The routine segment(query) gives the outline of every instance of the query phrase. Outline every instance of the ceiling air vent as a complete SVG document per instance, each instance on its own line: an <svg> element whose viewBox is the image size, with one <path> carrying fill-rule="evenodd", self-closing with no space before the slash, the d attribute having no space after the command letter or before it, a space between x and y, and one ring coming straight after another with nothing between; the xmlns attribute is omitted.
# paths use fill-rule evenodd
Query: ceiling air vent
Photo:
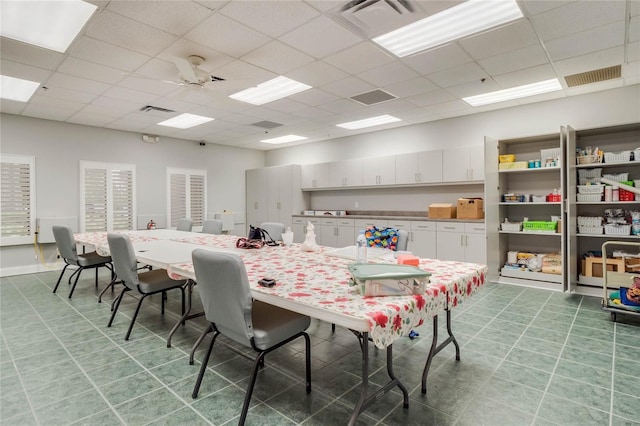
<svg viewBox="0 0 640 426"><path fill-rule="evenodd" d="M566 83L568 87L574 87L619 78L621 77L621 65L618 65L610 67L604 68L567 76L564 77Z"/></svg>
<svg viewBox="0 0 640 426"><path fill-rule="evenodd" d="M168 113L172 113L176 111L164 108L148 105L146 105L140 109L140 111L147 112L155 111L159 112Z"/></svg>
<svg viewBox="0 0 640 426"><path fill-rule="evenodd" d="M355 101L367 106L379 103L393 99L396 99L396 97L382 90L377 89L373 91L354 96L350 98Z"/></svg>
<svg viewBox="0 0 640 426"><path fill-rule="evenodd" d="M251 125L267 129L272 129L278 127L283 126L283 124L269 121L259 121L261 122L252 123Z"/></svg>
<svg viewBox="0 0 640 426"><path fill-rule="evenodd" d="M412 0L352 0L330 11L334 19L351 30L367 38L371 38L385 33L409 24L427 15L418 1Z"/></svg>

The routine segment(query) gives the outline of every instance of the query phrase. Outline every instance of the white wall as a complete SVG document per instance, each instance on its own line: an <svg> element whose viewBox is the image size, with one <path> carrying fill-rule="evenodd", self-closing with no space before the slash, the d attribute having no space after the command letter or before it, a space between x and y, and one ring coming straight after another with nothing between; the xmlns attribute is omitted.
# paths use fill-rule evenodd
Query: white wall
<svg viewBox="0 0 640 426"><path fill-rule="evenodd" d="M245 170L265 166L265 152L210 144L200 147L197 142L164 137L156 144L142 143L141 134L3 114L0 118L1 153L8 154L34 155L36 163L36 217L79 217L79 160L85 160L136 164L137 185L137 216L165 217L166 213L166 167L207 169L207 202L209 215L224 209L240 213L239 217L244 217L245 207ZM31 246L0 247L0 268L4 269L27 266L33 268L38 264ZM45 255L48 260L52 258L53 248L49 246Z"/></svg>
<svg viewBox="0 0 640 426"><path fill-rule="evenodd" d="M559 133L560 125L570 125L577 130L640 122L640 84L621 88L519 106L459 117L346 137L310 144L278 149L267 152L266 161L268 166L288 164L308 164L363 157L390 155L456 146L482 145L485 136L504 139Z"/></svg>

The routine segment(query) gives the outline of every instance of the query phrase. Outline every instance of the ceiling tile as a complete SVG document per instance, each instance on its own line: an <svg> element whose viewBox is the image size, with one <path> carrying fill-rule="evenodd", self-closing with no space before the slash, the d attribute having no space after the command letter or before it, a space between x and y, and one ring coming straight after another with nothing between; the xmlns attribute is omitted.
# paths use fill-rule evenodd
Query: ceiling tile
<svg viewBox="0 0 640 426"><path fill-rule="evenodd" d="M509 88L551 79L558 77L550 63L538 66L516 71L494 76L493 79L499 84L501 89Z"/></svg>
<svg viewBox="0 0 640 426"><path fill-rule="evenodd" d="M362 105L350 100L344 99L338 99L324 104L318 105L318 108L324 109L330 112L337 114L342 114L355 111L363 108Z"/></svg>
<svg viewBox="0 0 640 426"><path fill-rule="evenodd" d="M107 7L108 10L119 14L178 36L183 35L212 13L213 11L195 2L177 1L110 1Z"/></svg>
<svg viewBox="0 0 640 426"><path fill-rule="evenodd" d="M434 105L440 103L447 102L455 100L454 96L445 90L440 89L434 91L414 96L409 97L408 100L412 103L418 106L423 107Z"/></svg>
<svg viewBox="0 0 640 426"><path fill-rule="evenodd" d="M130 89L123 87L115 86L103 93L104 96L109 97L120 99L131 102L137 102L141 107L152 102L159 97L154 94L147 93L137 90Z"/></svg>
<svg viewBox="0 0 640 426"><path fill-rule="evenodd" d="M437 86L427 79L423 77L419 77L414 79L383 86L382 89L398 97L407 97L438 89L438 86Z"/></svg>
<svg viewBox="0 0 640 426"><path fill-rule="evenodd" d="M503 26L493 30L459 40L460 44L469 55L476 60L482 59L502 54L536 44L538 44L538 40L529 21L525 19L520 19L508 25Z"/></svg>
<svg viewBox="0 0 640 426"><path fill-rule="evenodd" d="M349 77L320 87L318 88L322 90L336 95L343 98L347 98L359 94L367 92L376 88L376 87L355 77Z"/></svg>
<svg viewBox="0 0 640 426"><path fill-rule="evenodd" d="M187 39L224 53L234 58L238 58L259 47L269 42L271 40L266 36L248 27L240 24L224 16L215 14L209 18L184 36Z"/></svg>
<svg viewBox="0 0 640 426"><path fill-rule="evenodd" d="M640 16L635 16L630 19L629 28L629 42L635 42L640 41ZM640 2L635 2L639 4L640 4Z"/></svg>
<svg viewBox="0 0 640 426"><path fill-rule="evenodd" d="M284 35L280 40L286 43L317 58L322 58L348 48L363 41L361 37L350 31L349 31L326 16L320 16L307 24L296 29ZM322 44L317 41L322 39Z"/></svg>
<svg viewBox="0 0 640 426"><path fill-rule="evenodd" d="M411 80L419 76L419 74L400 62L391 62L380 67L366 71L357 75L357 77L377 87L380 87L404 81Z"/></svg>
<svg viewBox="0 0 640 426"><path fill-rule="evenodd" d="M44 86L38 93L42 96L45 97L74 102L85 104L89 104L97 95L86 92L75 90L68 89L50 84L48 84L45 90Z"/></svg>
<svg viewBox="0 0 640 426"><path fill-rule="evenodd" d="M640 84L640 60L623 65L622 71L622 75L626 85L636 84Z"/></svg>
<svg viewBox="0 0 640 426"><path fill-rule="evenodd" d="M73 115L66 120L68 122L85 125L100 127L102 127L113 121L118 118L102 114L96 114L88 112L82 110L77 113Z"/></svg>
<svg viewBox="0 0 640 426"><path fill-rule="evenodd" d="M624 21L620 21L606 25L590 30L551 40L546 43L547 50L552 60L555 61L583 55L601 50L623 45L625 36L625 26Z"/></svg>
<svg viewBox="0 0 640 426"><path fill-rule="evenodd" d="M146 127L145 124L137 121L131 120L124 118L122 118L109 123L103 127L134 132L143 132ZM157 134L163 134L158 132L154 132Z"/></svg>
<svg viewBox="0 0 640 426"><path fill-rule="evenodd" d="M111 44L151 56L154 56L176 41L178 37L153 27L106 10L93 19L85 35L90 37Z"/></svg>
<svg viewBox="0 0 640 426"><path fill-rule="evenodd" d="M543 41L546 41L579 32L624 19L626 2L622 1L592 0L594 1L581 1L570 3L566 5L535 16L532 19L534 29Z"/></svg>
<svg viewBox="0 0 640 426"><path fill-rule="evenodd" d="M303 2L297 1L268 1L260 0L256 1L247 0L231 2L222 8L220 13L256 30L273 37L277 37L309 21L319 15L318 11Z"/></svg>
<svg viewBox="0 0 640 426"><path fill-rule="evenodd" d="M477 63L487 72L493 76L507 73L540 65L549 63L547 55L543 48L539 45L534 45L523 48L481 60Z"/></svg>
<svg viewBox="0 0 640 426"><path fill-rule="evenodd" d="M55 106L50 104L29 103L20 114L25 116L56 121L64 121L74 114L80 107L75 108L73 107Z"/></svg>
<svg viewBox="0 0 640 426"><path fill-rule="evenodd" d="M49 86L53 86L73 90L77 90L97 95L103 93L111 87L107 84L85 78L79 77L58 72L56 72L48 79L46 84Z"/></svg>
<svg viewBox="0 0 640 426"><path fill-rule="evenodd" d="M365 42L352 47L348 49L325 58L326 62L350 74L357 74L393 61L394 59L391 55L384 52L369 42Z"/></svg>
<svg viewBox="0 0 640 426"><path fill-rule="evenodd" d="M23 102L14 101L0 98L0 113L16 114L16 115L20 114L28 104Z"/></svg>
<svg viewBox="0 0 640 426"><path fill-rule="evenodd" d="M339 98L338 96L326 92L318 89L313 88L293 95L288 98L292 99L310 106L315 106L335 100Z"/></svg>
<svg viewBox="0 0 640 426"><path fill-rule="evenodd" d="M53 73L49 70L35 67L21 63L2 59L0 62L0 70L2 75L19 78L36 82L44 82Z"/></svg>
<svg viewBox="0 0 640 426"><path fill-rule="evenodd" d="M424 76L441 70L472 62L472 58L467 55L456 43L451 43L444 46L405 58L403 62Z"/></svg>
<svg viewBox="0 0 640 426"><path fill-rule="evenodd" d="M348 74L328 64L319 61L315 61L290 72L286 73L286 76L300 82L316 87L333 82L340 79L346 78Z"/></svg>
<svg viewBox="0 0 640 426"><path fill-rule="evenodd" d="M447 87L456 85L484 78L488 78L490 76L475 63L470 63L457 66L453 68L441 71L428 75L429 80L430 80L441 87Z"/></svg>
<svg viewBox="0 0 640 426"><path fill-rule="evenodd" d="M141 66L152 57L145 55L107 43L87 37L82 37L72 48L70 52L70 56L110 67L125 71L132 72Z"/></svg>
<svg viewBox="0 0 640 426"><path fill-rule="evenodd" d="M138 77L136 76L130 76L124 78L118 85L118 86L136 90L160 96L167 95L181 88L181 86L159 80Z"/></svg>
<svg viewBox="0 0 640 426"><path fill-rule="evenodd" d="M435 114L440 114L444 113L457 112L465 110L471 110L473 109L470 105L465 102L461 100L455 99L457 100L431 105L425 108Z"/></svg>
<svg viewBox="0 0 640 426"><path fill-rule="evenodd" d="M241 59L244 61L262 68L269 69L279 74L283 74L301 67L314 61L312 57L301 52L278 41L273 41L245 55Z"/></svg>
<svg viewBox="0 0 640 426"><path fill-rule="evenodd" d="M16 41L12 39L1 37L0 40L2 59L9 60L39 68L54 70L57 68L64 58L63 54L28 44Z"/></svg>
<svg viewBox="0 0 640 426"><path fill-rule="evenodd" d="M584 55L577 57L555 62L554 66L560 76L570 75L602 68L622 64L624 61L624 47L618 47Z"/></svg>
<svg viewBox="0 0 640 426"><path fill-rule="evenodd" d="M490 78L488 78L483 82L479 80L473 80L473 81L449 87L447 89L448 92L460 98L477 95L494 91L500 90L503 88L497 82Z"/></svg>
<svg viewBox="0 0 640 426"><path fill-rule="evenodd" d="M145 105L138 102L132 102L119 99L112 97L104 96L100 97L91 102L93 106L106 109L112 111L114 114L121 115L139 111L139 109Z"/></svg>
<svg viewBox="0 0 640 426"><path fill-rule="evenodd" d="M518 2L521 6L525 6L523 12L527 11L530 15L534 15L538 14L567 5L571 0L519 0Z"/></svg>
<svg viewBox="0 0 640 426"><path fill-rule="evenodd" d="M108 84L116 84L124 78L124 73L120 70L106 66L68 56L58 69L59 72Z"/></svg>
<svg viewBox="0 0 640 426"><path fill-rule="evenodd" d="M629 63L634 62L640 60L640 41L638 41L633 43L629 43L627 51L627 62Z"/></svg>

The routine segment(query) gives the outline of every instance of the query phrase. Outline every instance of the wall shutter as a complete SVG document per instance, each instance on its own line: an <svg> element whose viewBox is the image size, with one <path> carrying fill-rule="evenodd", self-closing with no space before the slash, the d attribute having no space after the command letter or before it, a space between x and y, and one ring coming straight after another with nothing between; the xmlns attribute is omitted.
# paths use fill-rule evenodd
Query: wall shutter
<svg viewBox="0 0 640 426"><path fill-rule="evenodd" d="M14 155L1 155L0 160L1 215L0 238L1 245L33 244L35 231L35 157Z"/></svg>
<svg viewBox="0 0 640 426"><path fill-rule="evenodd" d="M193 222L193 226L201 226L206 217L206 170L180 169L170 168L167 170L169 192L168 197L168 222L170 227L176 227L178 221L182 218L191 218Z"/></svg>

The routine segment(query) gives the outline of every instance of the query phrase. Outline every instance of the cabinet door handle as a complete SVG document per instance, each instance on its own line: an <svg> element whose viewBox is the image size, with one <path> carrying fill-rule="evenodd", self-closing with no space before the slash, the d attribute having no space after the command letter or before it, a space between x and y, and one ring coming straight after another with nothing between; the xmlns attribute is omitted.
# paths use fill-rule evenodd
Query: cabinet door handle
<svg viewBox="0 0 640 426"><path fill-rule="evenodd" d="M413 242L414 240L414 235L413 231L410 231L409 235L410 239L409 237L410 242Z"/></svg>
<svg viewBox="0 0 640 426"><path fill-rule="evenodd" d="M338 227L334 228L334 236L338 236L338 228L336 228Z"/></svg>
<svg viewBox="0 0 640 426"><path fill-rule="evenodd" d="M461 246L464 246L464 242L463 242L464 240L464 236L462 234L460 237L460 242Z"/></svg>
<svg viewBox="0 0 640 426"><path fill-rule="evenodd" d="M281 208L281 203L278 201L276 204L277 209L280 210Z"/></svg>
<svg viewBox="0 0 640 426"><path fill-rule="evenodd" d="M254 209L256 209L257 211L258 207L258 202L254 202Z"/></svg>

